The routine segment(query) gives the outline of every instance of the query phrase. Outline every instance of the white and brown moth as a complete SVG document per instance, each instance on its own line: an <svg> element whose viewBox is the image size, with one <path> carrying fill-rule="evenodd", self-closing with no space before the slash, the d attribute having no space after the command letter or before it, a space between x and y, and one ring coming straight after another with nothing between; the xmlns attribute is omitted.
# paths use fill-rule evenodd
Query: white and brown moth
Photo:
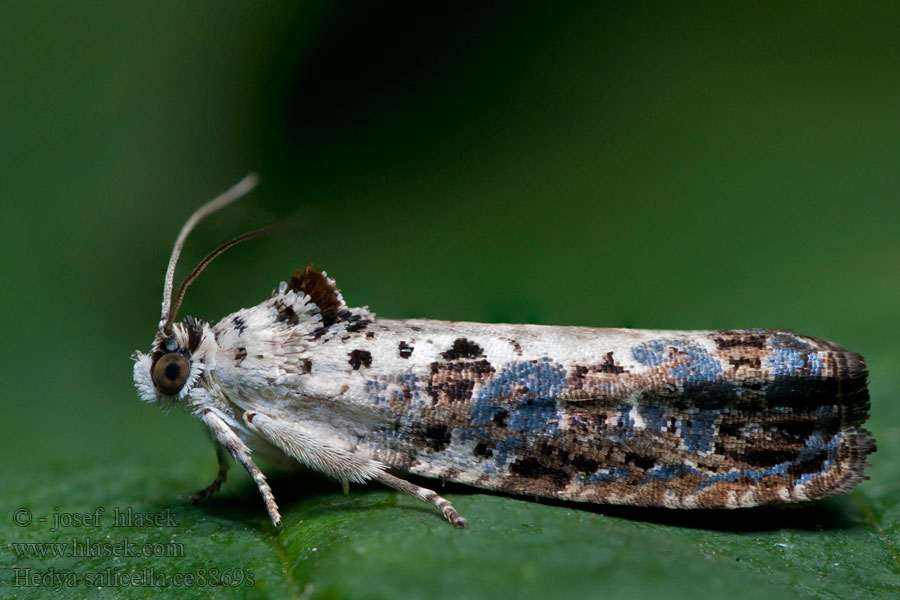
<svg viewBox="0 0 900 600"><path fill-rule="evenodd" d="M216 492L227 477L226 452L247 469L259 488L274 525L282 520L266 478L250 457L253 452L273 460L293 459L344 483L376 481L434 504L453 525L464 528L466 522L444 497L389 473L404 472L513 493L577 501L683 508L731 508L816 499L849 491L864 478L867 457L876 445L862 425L868 416L867 372L862 358L836 344L782 330L664 331L378 319L366 307L348 308L332 278L309 267L284 282L259 305L230 314L214 325L191 317L174 322L186 288L215 256L259 231L232 240L205 257L173 295L174 268L188 233L202 218L245 194L256 182L253 175L195 212L180 231L166 273L161 317L150 354L135 352L134 380L141 399L164 406L182 405L205 423L215 440L220 469L213 483L192 497L197 502Z"/></svg>

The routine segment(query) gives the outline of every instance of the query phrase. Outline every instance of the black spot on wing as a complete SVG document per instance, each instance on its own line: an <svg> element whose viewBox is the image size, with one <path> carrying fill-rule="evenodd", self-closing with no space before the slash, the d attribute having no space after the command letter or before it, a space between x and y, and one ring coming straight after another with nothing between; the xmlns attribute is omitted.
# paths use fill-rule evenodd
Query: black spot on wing
<svg viewBox="0 0 900 600"><path fill-rule="evenodd" d="M733 383L729 381L715 381L711 382L684 382L677 398L671 400L670 405L674 407L684 407L691 406L702 409L716 409L724 407L735 401L740 396L740 389Z"/></svg>
<svg viewBox="0 0 900 600"><path fill-rule="evenodd" d="M436 452L440 452L446 449L449 445L451 441L452 433L451 429L447 425L441 424L429 426L425 430L425 442L428 447Z"/></svg>
<svg viewBox="0 0 900 600"><path fill-rule="evenodd" d="M478 361L436 362L430 363L431 373L426 388L427 393L431 396L433 404L444 402L470 402L475 385L493 374L495 370L487 360Z"/></svg>
<svg viewBox="0 0 900 600"><path fill-rule="evenodd" d="M351 332L358 332L366 328L371 322L371 320L362 318L358 315L353 315L348 319L349 323L346 327L346 331Z"/></svg>
<svg viewBox="0 0 900 600"><path fill-rule="evenodd" d="M718 350L726 350L740 348L746 348L744 349L755 348L760 349L765 347L767 334L745 332L739 331L720 331L714 339Z"/></svg>
<svg viewBox="0 0 900 600"><path fill-rule="evenodd" d="M643 471L647 471L657 465L657 461L650 457L634 452L626 452L624 459L624 463L628 465L632 465Z"/></svg>
<svg viewBox="0 0 900 600"><path fill-rule="evenodd" d="M473 451L473 455L483 458L489 458L493 456L493 449L485 442L479 442L475 447Z"/></svg>
<svg viewBox="0 0 900 600"><path fill-rule="evenodd" d="M625 368L615 362L613 356L613 352L608 352L604 358L604 362L596 366L599 373L620 374L626 372Z"/></svg>
<svg viewBox="0 0 900 600"><path fill-rule="evenodd" d="M360 315L353 314L350 310L345 309L337 312L338 313L326 323L312 331L310 335L313 339L318 339L325 335L334 324L347 321L351 323L346 327L346 331L357 332L372 321L364 318ZM356 326L356 324L364 322L364 326Z"/></svg>
<svg viewBox="0 0 900 600"><path fill-rule="evenodd" d="M761 369L761 361L760 357L737 357L735 358L728 358L729 362L733 368L737 369L741 367L747 367L753 369Z"/></svg>
<svg viewBox="0 0 900 600"><path fill-rule="evenodd" d="M231 323L233 328L237 331L238 335L242 335L246 329L247 326L245 322L241 317L236 315L232 318Z"/></svg>
<svg viewBox="0 0 900 600"><path fill-rule="evenodd" d="M538 446L538 453L543 459L546 462L557 465L562 469L587 474L594 473L601 465L596 459L571 451L561 444L546 442Z"/></svg>
<svg viewBox="0 0 900 600"><path fill-rule="evenodd" d="M398 345L399 356L402 358L407 359L413 354L414 347L409 345L406 341L401 341Z"/></svg>
<svg viewBox="0 0 900 600"><path fill-rule="evenodd" d="M372 356L370 352L365 350L356 349L348 354L349 358L349 363L353 370L357 370L361 367L370 368L372 361Z"/></svg>
<svg viewBox="0 0 900 600"><path fill-rule="evenodd" d="M247 354L246 348L240 346L235 352L235 366L240 366L244 359L246 358Z"/></svg>
<svg viewBox="0 0 900 600"><path fill-rule="evenodd" d="M442 357L447 360L454 360L472 358L479 358L484 356L483 349L476 343L464 338L458 338L453 343L450 349L442 353Z"/></svg>
<svg viewBox="0 0 900 600"><path fill-rule="evenodd" d="M772 347L793 350L808 350L811 346L797 336L787 332L777 332L772 335L770 340Z"/></svg>
<svg viewBox="0 0 900 600"><path fill-rule="evenodd" d="M564 470L541 462L537 457L525 457L512 463L509 468L510 472L521 477L529 479L549 479L558 488L563 488L571 480L571 475Z"/></svg>
<svg viewBox="0 0 900 600"><path fill-rule="evenodd" d="M590 474L596 472L600 465L598 461L588 457L580 455L577 455L572 457L570 462L575 469L581 473Z"/></svg>

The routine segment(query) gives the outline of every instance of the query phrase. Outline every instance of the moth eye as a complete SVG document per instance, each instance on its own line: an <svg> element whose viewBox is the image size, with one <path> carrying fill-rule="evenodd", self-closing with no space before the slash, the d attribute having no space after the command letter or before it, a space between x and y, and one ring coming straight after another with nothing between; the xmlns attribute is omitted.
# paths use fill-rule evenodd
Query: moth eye
<svg viewBox="0 0 900 600"><path fill-rule="evenodd" d="M164 355L158 360L153 368L152 379L157 388L164 394L171 396L177 395L184 385L190 372L190 361L183 355L177 352L171 352Z"/></svg>

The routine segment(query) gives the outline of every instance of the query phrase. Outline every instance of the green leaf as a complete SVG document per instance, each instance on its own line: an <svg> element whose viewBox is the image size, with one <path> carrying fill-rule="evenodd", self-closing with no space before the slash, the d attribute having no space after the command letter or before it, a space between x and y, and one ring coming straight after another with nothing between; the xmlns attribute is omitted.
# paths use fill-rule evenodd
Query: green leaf
<svg viewBox="0 0 900 600"><path fill-rule="evenodd" d="M275 492L284 510L284 527L273 529L252 483L244 476L202 507L191 507L185 494L205 481L191 479L198 470L179 466L149 468L131 459L88 466L75 460L50 463L21 475L4 492L4 584L19 597L42 597L48 586L59 587L61 598L82 598L90 576L98 593L138 599L163 588L168 597L187 598L213 591L221 598L488 598L513 595L517 597L692 598L700 596L744 598L893 598L898 594L897 502L873 502L864 492L803 506L729 511L677 511L539 503L453 487L447 496L469 520L469 529L456 531L429 505L375 486L354 489L346 496L334 491L339 484L308 475L283 475L273 478ZM82 554L114 542L171 556L110 556L111 550L104 556L70 556L77 547ZM148 526L114 526L116 512L146 513L163 522ZM25 556L38 551L27 543L64 545L69 556ZM37 586L22 585L29 577L74 574L77 586L42 579ZM100 506L99 526L80 524L52 530L57 519L93 518ZM12 521L14 511L27 506L35 521L19 528Z"/></svg>

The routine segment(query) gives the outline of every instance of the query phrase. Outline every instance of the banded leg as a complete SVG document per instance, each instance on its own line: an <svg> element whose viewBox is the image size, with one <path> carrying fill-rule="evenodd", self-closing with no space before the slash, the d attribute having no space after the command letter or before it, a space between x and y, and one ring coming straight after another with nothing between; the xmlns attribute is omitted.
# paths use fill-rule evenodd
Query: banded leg
<svg viewBox="0 0 900 600"><path fill-rule="evenodd" d="M250 450L243 442L231 429L226 422L211 409L205 408L199 416L210 429L218 442L222 444L235 460L242 464L256 483L264 501L273 524L277 527L281 525L282 521L279 511L270 487L267 482L265 476L250 458Z"/></svg>
<svg viewBox="0 0 900 600"><path fill-rule="evenodd" d="M461 529L467 527L467 522L452 506L450 502L440 496L433 491L413 484L382 471L375 475L373 479L393 488L419 499L432 504L439 509L447 520L457 528Z"/></svg>
<svg viewBox="0 0 900 600"><path fill-rule="evenodd" d="M226 480L228 470L230 466L227 460L223 447L217 440L213 440L215 447L218 464L218 474L212 483L205 488L195 493L191 497L191 503L196 506L209 498L218 491Z"/></svg>

